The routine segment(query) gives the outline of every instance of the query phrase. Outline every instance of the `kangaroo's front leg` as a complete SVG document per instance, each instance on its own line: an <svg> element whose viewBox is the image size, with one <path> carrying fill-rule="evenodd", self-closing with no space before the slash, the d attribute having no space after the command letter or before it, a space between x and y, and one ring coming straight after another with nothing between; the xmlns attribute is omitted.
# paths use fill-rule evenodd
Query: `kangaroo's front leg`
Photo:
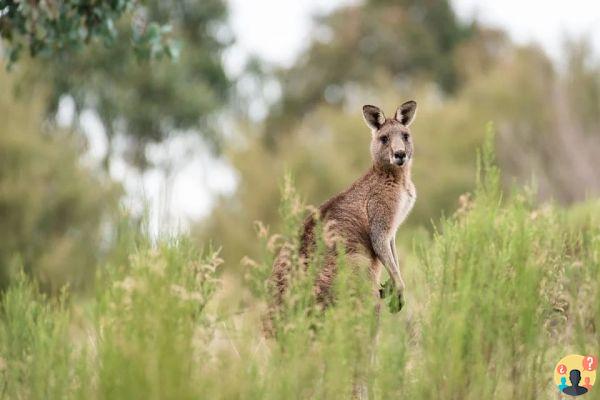
<svg viewBox="0 0 600 400"><path fill-rule="evenodd" d="M395 250L390 239L390 233L389 222L382 218L375 217L371 219L371 231L370 233L373 250L386 269L394 286L396 296L397 304L393 309L401 309L404 303L403 293L404 291L404 282L401 276L400 271L395 256Z"/></svg>
<svg viewBox="0 0 600 400"><path fill-rule="evenodd" d="M404 297L404 292L405 284L400 271L400 265L399 260L397 254L395 242L395 238L393 235L390 241L390 246L396 268L398 272L400 277L401 287L402 288L398 293L398 303L397 301L398 312L403 307L405 302Z"/></svg>
<svg viewBox="0 0 600 400"><path fill-rule="evenodd" d="M375 253L386 269L394 286L394 297L389 305L392 311L398 311L404 306L404 299L403 295L404 289L404 282L401 276L400 271L395 261L395 259L389 239L385 238L383 240L374 238L373 242L373 246Z"/></svg>
<svg viewBox="0 0 600 400"><path fill-rule="evenodd" d="M402 288L404 289L405 285L401 275L400 269L400 265L396 250L395 239L393 236L390 240L390 246L395 264L395 265L400 277L401 283Z"/></svg>
<svg viewBox="0 0 600 400"><path fill-rule="evenodd" d="M398 259L397 253L396 251L395 238L393 235L392 238L390 240L390 246L395 264L398 269L399 272L400 270L400 265Z"/></svg>

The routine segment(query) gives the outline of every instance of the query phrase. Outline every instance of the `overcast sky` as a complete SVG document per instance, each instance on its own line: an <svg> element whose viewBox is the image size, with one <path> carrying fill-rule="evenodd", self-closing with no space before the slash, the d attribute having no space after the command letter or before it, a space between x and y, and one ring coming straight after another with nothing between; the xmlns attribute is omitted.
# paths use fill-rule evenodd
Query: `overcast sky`
<svg viewBox="0 0 600 400"><path fill-rule="evenodd" d="M578 35L585 34L592 36L596 43L600 43L600 1L594 0L452 0L452 4L460 17L470 19L474 16L486 23L504 28L510 33L512 38L522 43L532 41L540 43L555 57L560 54L561 42L565 33ZM243 53L257 53L267 60L275 63L290 64L309 38L312 14L330 10L342 4L357 2L352 0L330 0L326 1L310 0L230 0L231 12L231 21L237 37L236 51Z"/></svg>
<svg viewBox="0 0 600 400"><path fill-rule="evenodd" d="M256 54L269 62L282 65L290 65L310 39L311 15L324 12L354 0L330 0L326 2L317 0L229 0L231 11L231 23L238 41L226 56L227 70L236 75L248 54ZM571 0L567 2L555 0L455 0L451 1L460 17L470 19L474 16L485 23L504 28L516 42L524 43L533 41L541 45L559 62L564 35L588 35L593 39L596 49L600 49L600 4L598 0ZM234 174L224 161L215 160L206 152L200 152L180 171L170 187L166 187L160 173L150 172L142 179L123 165L116 164L113 174L124 183L129 195L128 203L135 208L140 208L140 198L146 198L151 211L151 228L154 232L186 227L189 220L199 218L209 213L215 195L229 193L234 190L236 179ZM179 150L195 146L202 149L191 139L181 139L158 149L160 154L177 154ZM89 116L88 126L94 126L93 116Z"/></svg>

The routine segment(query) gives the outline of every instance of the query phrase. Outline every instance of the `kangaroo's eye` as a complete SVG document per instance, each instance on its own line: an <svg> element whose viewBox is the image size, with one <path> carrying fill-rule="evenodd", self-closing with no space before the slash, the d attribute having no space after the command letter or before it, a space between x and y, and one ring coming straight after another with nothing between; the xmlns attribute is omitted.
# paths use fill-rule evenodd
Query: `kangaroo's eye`
<svg viewBox="0 0 600 400"><path fill-rule="evenodd" d="M403 133L403 138L404 140L408 140L410 136L408 133Z"/></svg>
<svg viewBox="0 0 600 400"><path fill-rule="evenodd" d="M384 136L380 137L380 140L382 144L387 144L389 139L388 138L387 136Z"/></svg>

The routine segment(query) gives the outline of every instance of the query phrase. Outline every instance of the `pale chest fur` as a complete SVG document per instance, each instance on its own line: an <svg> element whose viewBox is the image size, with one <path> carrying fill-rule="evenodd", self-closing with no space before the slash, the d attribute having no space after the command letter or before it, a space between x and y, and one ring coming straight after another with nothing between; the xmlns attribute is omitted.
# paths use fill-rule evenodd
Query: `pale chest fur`
<svg viewBox="0 0 600 400"><path fill-rule="evenodd" d="M414 185L409 179L405 184L400 187L398 193L397 197L395 210L392 221L391 229L394 236L398 228L404 221L409 214L413 207L415 203L416 197L416 191Z"/></svg>

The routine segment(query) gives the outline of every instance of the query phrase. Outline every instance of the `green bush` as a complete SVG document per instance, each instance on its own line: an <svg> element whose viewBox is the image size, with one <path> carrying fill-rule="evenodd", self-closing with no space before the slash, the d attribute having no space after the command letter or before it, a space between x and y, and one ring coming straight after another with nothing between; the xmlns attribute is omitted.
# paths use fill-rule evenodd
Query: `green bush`
<svg viewBox="0 0 600 400"><path fill-rule="evenodd" d="M0 71L0 86L7 89L0 92L0 115L11 115L0 126L0 291L8 285L12 275L21 265L28 274L36 277L44 291L58 292L67 282L74 288L89 287L93 279L95 267L103 250L107 248L101 231L116 208L119 192L116 184L98 176L89 168L83 166L80 157L79 143L70 135L44 123L44 95L41 89L31 92L26 103L13 97L14 81Z"/></svg>
<svg viewBox="0 0 600 400"><path fill-rule="evenodd" d="M297 265L277 326L277 340L262 337L260 321L268 298L265 282L276 250L284 243L297 247L297 234L304 210L288 179L284 186L282 212L284 232L272 236L264 226L258 225L260 260L246 259L248 286L239 288L225 275L217 279L220 260L213 251L201 252L183 238L153 242L123 228L121 253L101 269L94 298L80 301L48 300L23 276L13 283L2 299L0 325L0 391L6 398L72 398L99 399L140 398L215 399L348 398L361 391L376 399L535 399L552 397L557 392L552 379L555 363L568 353L599 354L600 344L597 328L600 315L600 203L591 202L566 210L552 205L536 206L529 190L516 189L508 195L500 191L500 176L489 144L480 155L480 178L472 198L463 197L460 210L440 222L438 231L431 235L415 230L412 254L406 257L407 305L399 314L391 314L383 307L378 323L366 278L341 259L335 287L335 306L322 311L315 304L312 283L319 264L319 252L306 273Z"/></svg>
<svg viewBox="0 0 600 400"><path fill-rule="evenodd" d="M90 300L70 301L66 292L59 301L50 300L40 293L36 285L23 274L7 291L2 299L0 324L1 390L8 398L46 399L51 398L195 398L197 375L205 355L203 329L208 322L202 311L217 289L216 269L221 261L215 252L203 255L185 240L173 240L151 248L147 242L140 241L137 246L129 248L131 254L127 262L105 267L99 278L96 298Z"/></svg>

